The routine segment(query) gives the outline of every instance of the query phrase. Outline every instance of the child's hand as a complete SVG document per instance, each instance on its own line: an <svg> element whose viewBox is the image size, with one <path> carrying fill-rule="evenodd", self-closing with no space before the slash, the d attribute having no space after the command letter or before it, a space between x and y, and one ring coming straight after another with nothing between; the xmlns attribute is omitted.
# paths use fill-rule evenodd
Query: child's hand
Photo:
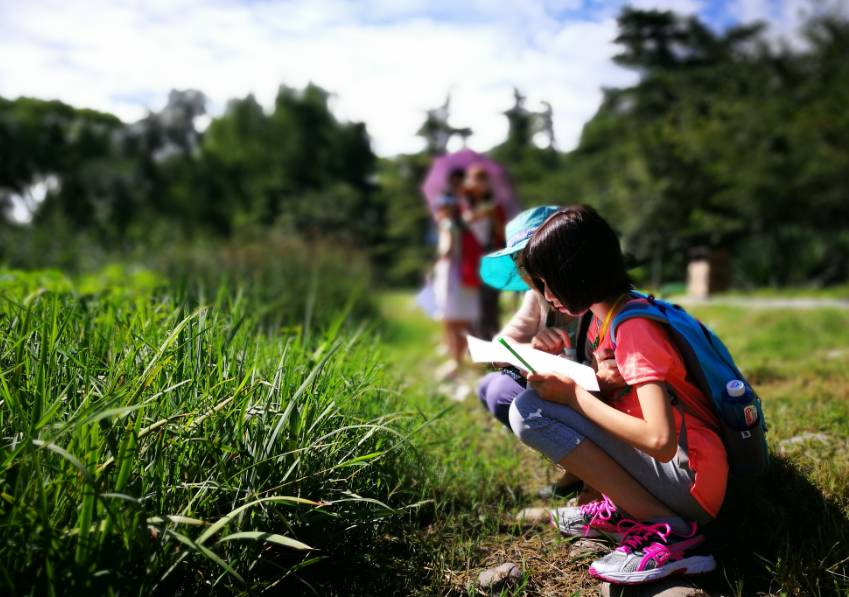
<svg viewBox="0 0 849 597"><path fill-rule="evenodd" d="M615 360L613 351L609 349L603 349L598 351L594 354L597 364L597 377L601 391L604 393L627 386L619 370Z"/></svg>
<svg viewBox="0 0 849 597"><path fill-rule="evenodd" d="M536 349L554 354L561 352L564 348L568 348L570 344L568 333L564 330L559 328L544 328L532 339L531 346Z"/></svg>
<svg viewBox="0 0 849 597"><path fill-rule="evenodd" d="M546 400L575 407L576 399L575 393L576 387L575 381L566 376L555 373L528 373L527 380L541 397Z"/></svg>

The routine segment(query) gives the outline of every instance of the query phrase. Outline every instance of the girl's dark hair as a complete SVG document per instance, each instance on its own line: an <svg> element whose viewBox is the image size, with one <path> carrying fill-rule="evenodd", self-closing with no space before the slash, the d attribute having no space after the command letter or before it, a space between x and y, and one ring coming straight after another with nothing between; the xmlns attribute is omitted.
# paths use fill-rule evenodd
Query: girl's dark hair
<svg viewBox="0 0 849 597"><path fill-rule="evenodd" d="M568 311L574 314L585 312L592 304L614 299L631 288L632 284L624 266L624 261L617 236L608 223L591 207L584 205L564 207L548 218L536 231L525 249L524 266L542 293L544 280L550 290Z"/></svg>

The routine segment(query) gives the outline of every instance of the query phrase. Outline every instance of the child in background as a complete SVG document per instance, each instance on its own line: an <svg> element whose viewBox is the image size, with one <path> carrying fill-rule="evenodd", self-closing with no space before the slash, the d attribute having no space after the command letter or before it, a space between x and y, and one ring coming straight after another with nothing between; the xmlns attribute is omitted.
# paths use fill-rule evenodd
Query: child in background
<svg viewBox="0 0 849 597"><path fill-rule="evenodd" d="M535 348L556 354L572 347L567 328L571 318L562 315L550 307L539 293L531 289L523 278L520 264L522 252L534 230L560 208L553 206L542 206L523 211L506 225L507 247L482 257L480 271L482 281L492 288L511 291L526 291L519 309L499 334L521 343L531 343ZM479 382L478 393L481 401L494 417L509 428L508 412L513 399L525 389L525 380L512 369L504 366L501 371L489 373Z"/></svg>
<svg viewBox="0 0 849 597"><path fill-rule="evenodd" d="M461 240L464 228L460 215L458 201L453 195L446 193L439 200L436 213L438 232L438 257L434 267L433 284L438 318L443 322L445 343L451 360L437 370L437 376L444 380L455 377L461 369L467 348L466 335L473 321L477 321L480 311L478 288L464 284L461 274L461 265L463 257L463 248Z"/></svg>
<svg viewBox="0 0 849 597"><path fill-rule="evenodd" d="M552 517L562 533L571 535L619 537L619 548L592 563L589 574L614 583L639 584L675 574L695 574L715 569L714 557L699 552L704 540L697 527L715 518L724 500L728 466L724 445L714 429L719 427L708 398L688 378L684 362L667 330L660 323L636 317L618 326L615 339L609 336L610 324L619 308L630 300L642 300L629 294L631 287L615 232L592 208L580 206L561 209L537 229L525 250L525 268L547 301L564 314L579 316L590 310L595 318L589 334L595 350L611 349L628 388L603 401L560 374L529 374L529 389L514 399L509 415L512 429L523 442L546 455L604 495L600 500L580 507L557 509Z"/></svg>

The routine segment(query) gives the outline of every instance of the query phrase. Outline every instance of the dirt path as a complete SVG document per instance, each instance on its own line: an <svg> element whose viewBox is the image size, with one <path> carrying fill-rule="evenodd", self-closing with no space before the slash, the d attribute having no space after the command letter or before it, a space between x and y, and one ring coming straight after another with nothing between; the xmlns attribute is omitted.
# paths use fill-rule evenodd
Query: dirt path
<svg viewBox="0 0 849 597"><path fill-rule="evenodd" d="M576 548L573 539L563 538L546 522L531 524L518 522L515 516L527 508L546 510L566 504L570 499L561 497L541 498L537 495L539 491L553 483L562 472L537 453L521 444L502 430L500 424L479 406L477 396L471 394L462 402L461 407L472 411L480 426L480 433L494 435L502 441L510 443L517 454L522 477L522 494L509 504L500 505L490 504L488 509L502 521L498 528L481 536L473 557L464 567L455 567L448 571L453 595L468 595L470 588L476 588L480 572L510 562L516 564L523 573L522 580L510 591L494 594L538 596L572 596L597 594L601 585L587 574L588 564L605 550L588 553L585 546ZM467 374L462 383L472 386L485 371L481 370ZM490 595L488 591L478 590L473 594Z"/></svg>
<svg viewBox="0 0 849 597"><path fill-rule="evenodd" d="M684 296L670 298L670 302L689 307L693 306L702 307L718 306L729 307L736 307L760 310L766 309L803 310L828 308L841 309L849 309L849 299L803 298L736 297L732 296L723 296L707 299L696 299Z"/></svg>

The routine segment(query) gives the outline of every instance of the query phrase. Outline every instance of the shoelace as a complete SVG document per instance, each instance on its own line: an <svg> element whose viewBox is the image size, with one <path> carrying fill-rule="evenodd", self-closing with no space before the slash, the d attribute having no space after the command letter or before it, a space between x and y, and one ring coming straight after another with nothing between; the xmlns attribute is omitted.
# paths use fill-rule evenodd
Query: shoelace
<svg viewBox="0 0 849 597"><path fill-rule="evenodd" d="M624 532L625 536L618 549L625 549L632 552L638 550L652 539L658 537L665 544L672 531L670 525L663 523L653 524L649 525L629 520L623 520L617 526L618 532Z"/></svg>
<svg viewBox="0 0 849 597"><path fill-rule="evenodd" d="M597 500L581 506L579 510L582 516L586 516L590 517L586 525L586 533L598 520L605 521L609 521L618 511L616 505L604 494L601 500Z"/></svg>

